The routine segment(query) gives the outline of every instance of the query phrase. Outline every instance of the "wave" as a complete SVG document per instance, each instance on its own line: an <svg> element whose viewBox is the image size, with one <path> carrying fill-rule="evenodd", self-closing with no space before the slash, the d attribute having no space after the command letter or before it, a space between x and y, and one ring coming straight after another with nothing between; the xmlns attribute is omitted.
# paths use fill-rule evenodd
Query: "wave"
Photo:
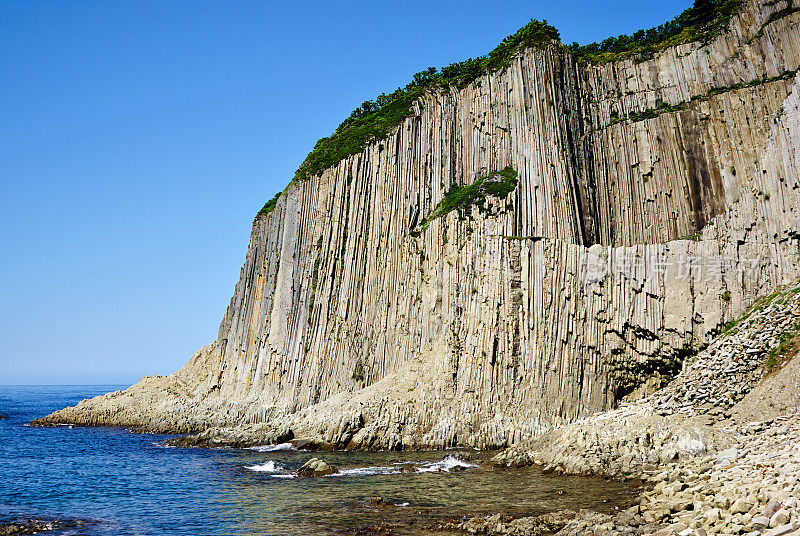
<svg viewBox="0 0 800 536"><path fill-rule="evenodd" d="M250 466L245 466L246 469L257 472L266 473L270 478L287 479L291 479L296 478L297 475L289 472L282 466L270 460L262 464L258 464Z"/></svg>
<svg viewBox="0 0 800 536"><path fill-rule="evenodd" d="M296 450L292 443L283 443L271 445L263 445L259 446L247 447L248 450L253 450L259 452L268 452L283 451Z"/></svg>
<svg viewBox="0 0 800 536"><path fill-rule="evenodd" d="M283 467L271 460L270 460L265 463L244 467L247 469L258 472L275 473L279 473L285 470Z"/></svg>
<svg viewBox="0 0 800 536"><path fill-rule="evenodd" d="M429 462L421 464L421 466L417 468L417 472L449 472L454 469L461 470L469 468L477 467L477 465L469 463L453 456L448 456L437 462Z"/></svg>
<svg viewBox="0 0 800 536"><path fill-rule="evenodd" d="M448 473L452 470L461 470L478 466L469 463L453 456L448 456L441 460L428 462L396 462L389 466L374 466L339 469L337 473L325 475L327 477L352 477L382 475L391 475L403 473L437 473L441 472ZM264 463L244 467L254 472L268 473L269 477L287 479L296 478L295 474L288 471L281 465L272 460L268 460Z"/></svg>
<svg viewBox="0 0 800 536"><path fill-rule="evenodd" d="M397 474L401 473L401 468L394 466L387 467L381 466L376 466L372 467L366 467L345 469L341 469L337 472L326 476L332 477L351 476L365 476L380 475Z"/></svg>
<svg viewBox="0 0 800 536"><path fill-rule="evenodd" d="M391 466L378 466L344 469L340 469L338 473L331 474L326 476L332 477L351 476L362 476L383 475L398 474L403 472L418 473L449 472L452 470L460 470L477 467L477 465L466 462L454 456L448 456L439 461L427 462L396 462ZM412 471L402 469L410 466Z"/></svg>

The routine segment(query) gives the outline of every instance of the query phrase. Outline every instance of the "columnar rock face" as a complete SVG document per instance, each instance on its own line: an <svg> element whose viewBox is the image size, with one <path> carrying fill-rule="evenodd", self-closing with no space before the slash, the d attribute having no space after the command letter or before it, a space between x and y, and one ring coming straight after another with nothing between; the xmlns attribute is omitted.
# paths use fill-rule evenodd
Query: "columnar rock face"
<svg viewBox="0 0 800 536"><path fill-rule="evenodd" d="M270 213L256 217L244 266L215 342L199 351L183 369L168 378L148 377L126 391L104 395L38 421L120 425L183 433L228 426L257 442L304 436L340 448L401 448L510 445L561 424L651 392L679 370L683 359L703 345L759 295L800 276L800 15L784 0L773 4L750 0L716 41L670 47L650 59L634 58L601 65L579 64L558 42L518 54L507 69L483 76L463 89L425 93L396 132L312 179L291 184ZM488 196L486 206L427 220L452 184L467 184L510 165L519 174L516 188L504 199Z"/></svg>

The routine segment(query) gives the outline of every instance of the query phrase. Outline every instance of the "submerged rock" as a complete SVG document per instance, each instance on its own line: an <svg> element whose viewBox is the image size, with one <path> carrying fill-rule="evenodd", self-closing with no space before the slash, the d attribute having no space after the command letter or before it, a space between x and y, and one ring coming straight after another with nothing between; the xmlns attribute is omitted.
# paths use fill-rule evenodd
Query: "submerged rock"
<svg viewBox="0 0 800 536"><path fill-rule="evenodd" d="M180 447L220 447L245 448L260 445L276 445L285 443L293 438L293 431L285 426L256 425L248 427L212 428L200 433L186 436L181 436L168 439L165 444Z"/></svg>
<svg viewBox="0 0 800 536"><path fill-rule="evenodd" d="M456 521L442 524L440 528L447 530L457 530L472 534L480 534L489 536L526 535L535 535L552 534L562 529L569 523L575 524L577 519L596 522L599 516L605 521L608 517L586 511L579 513L571 510L565 510L537 516L524 517L515 519L507 514L497 514L489 516L476 516L463 521Z"/></svg>
<svg viewBox="0 0 800 536"><path fill-rule="evenodd" d="M398 505L379 496L375 497L372 497L366 500L366 506L373 507L384 508L388 508L397 507Z"/></svg>

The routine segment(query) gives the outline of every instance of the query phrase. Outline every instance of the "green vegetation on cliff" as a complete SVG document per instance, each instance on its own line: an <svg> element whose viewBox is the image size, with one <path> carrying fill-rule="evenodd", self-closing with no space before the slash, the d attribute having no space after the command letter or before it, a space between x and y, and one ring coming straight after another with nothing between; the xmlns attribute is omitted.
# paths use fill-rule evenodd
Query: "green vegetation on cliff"
<svg viewBox="0 0 800 536"><path fill-rule="evenodd" d="M257 216L260 216L268 214L273 211L277 204L277 202L282 192L278 192L268 201L265 204L262 208L258 213Z"/></svg>
<svg viewBox="0 0 800 536"><path fill-rule="evenodd" d="M761 312L768 307L774 302L781 304L786 302L791 296L800 293L800 286L780 288L771 294L757 299L749 309L740 317L732 320L724 324L722 331L723 334L735 334L738 330L739 325L749 319L753 314Z"/></svg>
<svg viewBox="0 0 800 536"><path fill-rule="evenodd" d="M782 80L792 80L796 75L799 70L787 70L776 76L770 77L765 76L746 82L738 83L728 86L713 88L703 94L694 95L690 101L682 101L674 105L664 102L660 103L656 108L649 108L640 112L635 111L625 115L621 115L615 110L611 110L611 120L608 124L600 128L606 128L615 124L627 121L636 122L654 118L664 113L675 112L686 109L691 102L698 101L707 101L712 97L732 91L759 86Z"/></svg>
<svg viewBox="0 0 800 536"><path fill-rule="evenodd" d="M630 35L623 35L608 38L601 42L584 45L574 43L568 47L578 60L603 63L620 59L635 54L651 54L668 46L696 41L709 42L727 28L730 19L739 11L743 0L695 0L693 6L685 10L674 19L656 27L645 30L639 30Z"/></svg>
<svg viewBox="0 0 800 536"><path fill-rule="evenodd" d="M296 172L294 180L304 180L319 174L349 156L360 152L371 142L386 138L411 112L413 103L422 93L422 88L409 86L404 89L398 89L390 95L381 94L375 101L366 101L343 122L330 137L321 138Z"/></svg>
<svg viewBox="0 0 800 536"><path fill-rule="evenodd" d="M455 210L459 211L460 217L465 217L466 211L473 206L483 209L487 195L500 199L505 199L516 186L518 181L517 173L510 165L503 169L479 178L469 185L461 185L453 184L431 214L422 221L420 229L425 230L434 219L444 216Z"/></svg>
<svg viewBox="0 0 800 536"><path fill-rule="evenodd" d="M793 328L778 335L778 345L769 350L764 365L768 372L780 367L783 363L784 359L791 357L789 353L796 349L798 342L798 335L800 332L800 324L796 324Z"/></svg>

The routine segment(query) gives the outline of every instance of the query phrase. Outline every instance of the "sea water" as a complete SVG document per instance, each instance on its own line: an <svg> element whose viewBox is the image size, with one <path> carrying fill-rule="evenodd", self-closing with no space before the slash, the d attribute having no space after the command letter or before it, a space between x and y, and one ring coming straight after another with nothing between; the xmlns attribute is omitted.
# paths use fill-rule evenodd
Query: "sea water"
<svg viewBox="0 0 800 536"><path fill-rule="evenodd" d="M27 427L29 421L86 398L125 387L108 385L102 386L0 386L0 441L0 525L22 519L77 521L81 525L58 530L53 535L280 535L352 534L361 528L378 525L391 528L394 534L429 534L426 528L457 517L503 513L515 516L534 515L566 508L610 509L629 500L634 491L630 484L594 479L542 475L537 469L497 469L462 458L455 452L314 453L294 450L290 444L262 446L245 449L166 448L163 441L171 436L133 433L122 429L57 426L49 428ZM338 467L340 473L326 477L297 479L294 472L306 461L315 455ZM385 504L377 508L369 499L381 496Z"/></svg>

